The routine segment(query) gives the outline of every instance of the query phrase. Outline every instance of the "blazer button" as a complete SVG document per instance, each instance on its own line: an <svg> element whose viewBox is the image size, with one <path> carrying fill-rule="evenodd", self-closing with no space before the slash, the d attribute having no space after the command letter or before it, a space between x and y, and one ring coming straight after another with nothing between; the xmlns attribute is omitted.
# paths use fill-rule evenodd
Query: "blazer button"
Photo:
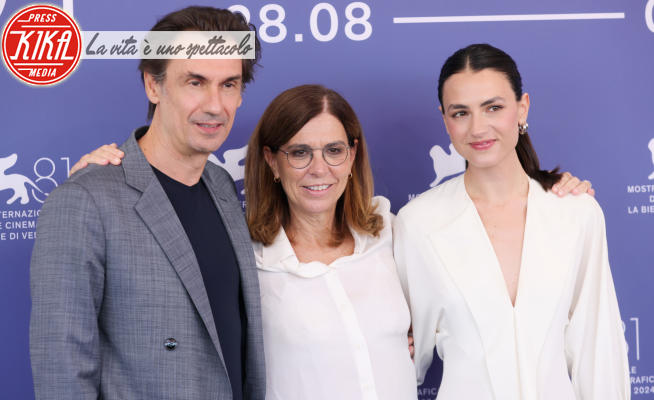
<svg viewBox="0 0 654 400"><path fill-rule="evenodd" d="M178 344L175 338L169 338L165 340L164 345L166 349L170 351L175 350Z"/></svg>

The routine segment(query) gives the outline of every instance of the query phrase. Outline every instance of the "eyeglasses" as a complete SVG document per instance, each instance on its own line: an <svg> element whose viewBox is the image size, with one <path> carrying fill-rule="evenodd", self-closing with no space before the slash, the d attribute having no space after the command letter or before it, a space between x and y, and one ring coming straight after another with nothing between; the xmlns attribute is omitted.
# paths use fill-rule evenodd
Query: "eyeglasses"
<svg viewBox="0 0 654 400"><path fill-rule="evenodd" d="M341 142L337 142L335 143L331 143L321 148L312 148L307 145L298 145L290 146L287 151L280 149L278 150L285 154L288 162L291 167L297 169L303 169L310 165L313 159L314 150L321 150L324 161L331 166L337 166L346 161L349 155L349 146Z"/></svg>

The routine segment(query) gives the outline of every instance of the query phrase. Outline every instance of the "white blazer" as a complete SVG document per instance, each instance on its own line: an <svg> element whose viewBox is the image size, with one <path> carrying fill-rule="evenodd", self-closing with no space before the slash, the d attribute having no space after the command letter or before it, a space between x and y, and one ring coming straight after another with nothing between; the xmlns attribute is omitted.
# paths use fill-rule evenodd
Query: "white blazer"
<svg viewBox="0 0 654 400"><path fill-rule="evenodd" d="M423 381L426 372L432 361L434 346L444 363L443 378L437 399L558 400L576 399L601 400L617 400L630 398L627 352L616 296L609 266L603 214L597 202L589 195L558 197L546 191L534 180L530 180L520 275L515 307L511 304L499 263L473 202L466 193L462 175L422 194L400 210L394 226L394 250L401 282L411 309L415 344L415 363L419 382Z"/></svg>

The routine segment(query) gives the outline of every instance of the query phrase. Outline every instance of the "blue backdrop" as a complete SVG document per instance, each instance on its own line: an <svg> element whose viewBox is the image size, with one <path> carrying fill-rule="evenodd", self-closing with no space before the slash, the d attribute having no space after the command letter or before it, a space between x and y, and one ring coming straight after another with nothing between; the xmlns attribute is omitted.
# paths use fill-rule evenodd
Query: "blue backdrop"
<svg viewBox="0 0 654 400"><path fill-rule="evenodd" d="M606 216L611 264L629 348L633 398L654 400L654 273L651 265L654 258L654 138L652 98L654 94L654 0L499 1L421 0L395 2L307 1L241 1L263 40L263 64L247 91L228 140L217 153L216 162L226 165L242 188L242 149L265 106L282 90L303 83L320 83L340 91L357 110L369 143L377 193L390 198L395 212L413 196L462 169L460 157L453 153L437 108L436 81L440 66L451 52L472 42L488 42L507 51L516 59L531 97L530 132L544 167L559 166L592 181ZM29 295L29 263L37 214L46 193L66 179L68 168L83 154L103 143L124 141L132 129L146 122L146 99L134 60L83 60L72 76L54 87L30 87L16 80L6 68L0 72L0 323L4 347L0 361L1 399L29 399L33 397L28 347ZM148 30L160 16L192 3L176 0L109 1L93 0L59 0L53 4L71 12L83 30ZM494 16L517 16L496 21L440 20L419 23L413 17ZM4 27L11 15L31 2L20 0L0 0L0 21ZM435 398L440 366L436 365L426 384L420 390L420 399ZM31 180L40 190L27 186L27 197L9 204L17 181ZM236 3L219 1L199 1L198 3L226 8ZM225 150L237 150L229 156L223 159Z"/></svg>

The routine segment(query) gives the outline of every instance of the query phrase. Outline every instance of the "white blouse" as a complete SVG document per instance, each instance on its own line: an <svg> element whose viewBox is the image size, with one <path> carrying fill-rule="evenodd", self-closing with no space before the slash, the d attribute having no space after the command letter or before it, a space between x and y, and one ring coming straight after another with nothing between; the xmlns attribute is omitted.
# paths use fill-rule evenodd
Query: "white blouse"
<svg viewBox="0 0 654 400"><path fill-rule="evenodd" d="M283 229L268 248L256 242L254 247L260 280L266 369L266 400L384 400L417 399L415 370L409 355L407 333L410 323L409 311L398 279L392 251L392 235L390 205L388 199L376 197L378 212L384 218L384 227L377 238L352 231L355 243L354 254L337 259L329 265L318 262L303 263L299 262Z"/></svg>
<svg viewBox="0 0 654 400"><path fill-rule="evenodd" d="M597 202L588 195L560 197L545 191L536 181L530 180L520 274L515 307L511 303L500 267L482 222L460 176L426 192L400 210L394 226L396 260L400 277L411 309L416 350L415 359L418 377L421 382L431 362L434 348L443 360L444 370L437 400L623 400L630 398L627 354L622 325L608 260L603 214Z"/></svg>

